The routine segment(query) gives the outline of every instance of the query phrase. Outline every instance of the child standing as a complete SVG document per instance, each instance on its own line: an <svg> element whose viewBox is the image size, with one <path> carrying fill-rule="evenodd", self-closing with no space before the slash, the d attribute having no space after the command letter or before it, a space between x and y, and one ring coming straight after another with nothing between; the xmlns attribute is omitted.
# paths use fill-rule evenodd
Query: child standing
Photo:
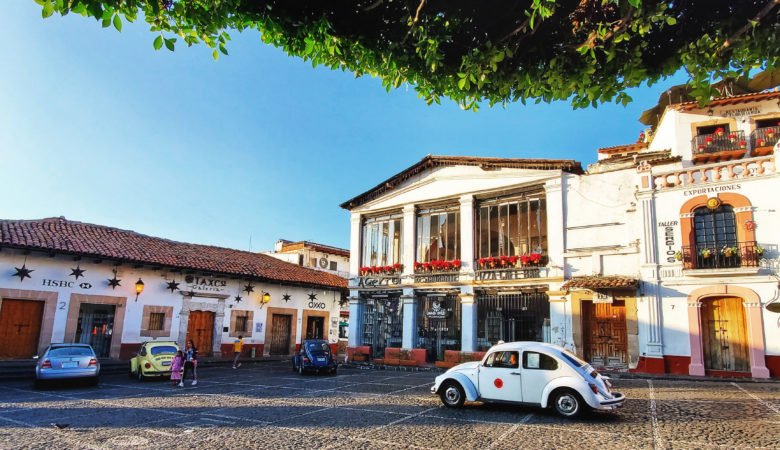
<svg viewBox="0 0 780 450"><path fill-rule="evenodd" d="M171 380L174 386L178 385L183 387L182 380L182 373L184 362L184 358L183 354L181 350L179 350L174 357L171 364Z"/></svg>
<svg viewBox="0 0 780 450"><path fill-rule="evenodd" d="M243 347L243 336L240 335L234 342L234 350L233 369L236 369L241 366L239 359L241 355Z"/></svg>

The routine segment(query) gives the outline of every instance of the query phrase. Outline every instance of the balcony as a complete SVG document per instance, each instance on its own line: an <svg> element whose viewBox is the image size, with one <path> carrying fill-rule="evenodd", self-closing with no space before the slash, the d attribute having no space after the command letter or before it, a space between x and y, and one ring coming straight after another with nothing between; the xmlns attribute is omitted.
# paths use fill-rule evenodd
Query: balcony
<svg viewBox="0 0 780 450"><path fill-rule="evenodd" d="M474 262L476 281L488 281L530 279L544 277L548 276L549 272L547 265L547 257L538 253L521 256L507 256L480 258Z"/></svg>
<svg viewBox="0 0 780 450"><path fill-rule="evenodd" d="M752 156L765 156L773 153L773 148L780 137L780 124L777 126L759 128L751 133L751 149Z"/></svg>
<svg viewBox="0 0 780 450"><path fill-rule="evenodd" d="M691 140L692 150L692 159L695 164L700 164L712 162L727 161L741 158L747 153L747 143L743 131L732 131L728 132L719 132L696 136Z"/></svg>
<svg viewBox="0 0 780 450"><path fill-rule="evenodd" d="M739 242L733 246L686 246L682 247L682 253L683 269L689 270L758 268L760 259L762 258L764 250L754 241L748 241L746 242Z"/></svg>

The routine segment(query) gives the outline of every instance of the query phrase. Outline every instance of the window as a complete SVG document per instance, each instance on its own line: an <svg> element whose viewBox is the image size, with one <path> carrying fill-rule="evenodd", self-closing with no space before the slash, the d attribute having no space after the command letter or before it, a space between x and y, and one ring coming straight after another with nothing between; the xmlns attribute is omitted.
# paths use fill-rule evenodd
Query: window
<svg viewBox="0 0 780 450"><path fill-rule="evenodd" d="M537 352L527 351L523 353L523 369L550 370L558 370L558 363L556 359L548 355Z"/></svg>
<svg viewBox="0 0 780 450"><path fill-rule="evenodd" d="M723 124L718 124L705 126L701 126L697 127L697 135L701 136L706 135L715 134L718 129L722 129L725 135L729 135L729 130L730 128L728 123L721 123Z"/></svg>
<svg viewBox="0 0 780 450"><path fill-rule="evenodd" d="M332 271L336 271L338 266L336 261L330 261L330 270Z"/></svg>
<svg viewBox="0 0 780 450"><path fill-rule="evenodd" d="M384 266L397 264L402 262L402 215L398 214L391 215L366 219L363 223L362 228L362 241L361 266Z"/></svg>
<svg viewBox="0 0 780 450"><path fill-rule="evenodd" d="M242 316L236 316L235 327L235 331L238 332L245 332L249 331L248 328L248 316L244 315L240 315Z"/></svg>
<svg viewBox="0 0 780 450"><path fill-rule="evenodd" d="M149 321L148 330L153 331L160 331L164 330L165 318L165 313L150 313L149 317Z"/></svg>
<svg viewBox="0 0 780 450"><path fill-rule="evenodd" d="M310 259L310 267L317 267L318 258L315 257Z"/></svg>
<svg viewBox="0 0 780 450"><path fill-rule="evenodd" d="M515 351L504 351L502 352L495 352L489 355L486 361L485 367L502 368L519 368L519 352Z"/></svg>
<svg viewBox="0 0 780 450"><path fill-rule="evenodd" d="M417 219L416 260L420 262L429 262L434 260L449 261L460 258L460 216L459 207L443 208L421 210L418 214Z"/></svg>
<svg viewBox="0 0 780 450"><path fill-rule="evenodd" d="M478 209L477 228L478 258L495 257L504 255L509 256L517 256L533 253L546 253L547 247L546 201L540 194L530 198L526 196L500 199L481 203Z"/></svg>

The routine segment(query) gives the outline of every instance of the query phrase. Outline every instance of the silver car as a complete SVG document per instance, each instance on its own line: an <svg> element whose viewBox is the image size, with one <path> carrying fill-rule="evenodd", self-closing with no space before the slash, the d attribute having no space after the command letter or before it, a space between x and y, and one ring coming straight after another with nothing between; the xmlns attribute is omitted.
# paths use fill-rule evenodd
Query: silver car
<svg viewBox="0 0 780 450"><path fill-rule="evenodd" d="M100 371L100 364L91 346L87 344L51 344L38 359L35 369L35 387L41 387L46 381L79 379L86 380L93 385L97 384Z"/></svg>

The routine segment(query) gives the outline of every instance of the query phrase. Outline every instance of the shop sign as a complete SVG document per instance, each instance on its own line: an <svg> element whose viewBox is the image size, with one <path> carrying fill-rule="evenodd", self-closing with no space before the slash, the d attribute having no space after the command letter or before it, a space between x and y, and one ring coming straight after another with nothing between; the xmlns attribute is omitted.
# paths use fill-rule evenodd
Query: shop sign
<svg viewBox="0 0 780 450"><path fill-rule="evenodd" d="M401 284L401 277L383 277L379 278L371 277L358 277L358 287L375 287L382 286L397 285Z"/></svg>
<svg viewBox="0 0 780 450"><path fill-rule="evenodd" d="M686 190L683 193L684 196L694 196L704 194L716 193L720 192L738 190L742 189L740 184L726 184L726 185L707 187L698 188Z"/></svg>
<svg viewBox="0 0 780 450"><path fill-rule="evenodd" d="M609 293L600 292L596 292L593 298L593 303L596 304L612 304L613 302L613 296Z"/></svg>
<svg viewBox="0 0 780 450"><path fill-rule="evenodd" d="M675 263L677 250L675 247L675 228L680 224L676 221L659 222L658 227L664 229L662 239L663 244L661 245L665 260L669 263Z"/></svg>
<svg viewBox="0 0 780 450"><path fill-rule="evenodd" d="M42 279L42 285L45 286L50 287L73 288L77 287L83 289L91 289L92 285L87 282L78 283L74 281L62 280Z"/></svg>
<svg viewBox="0 0 780 450"><path fill-rule="evenodd" d="M204 277L199 277L191 275L187 275L185 278L185 283L187 283L188 289L195 292L223 293L227 293L227 281L228 280Z"/></svg>
<svg viewBox="0 0 780 450"><path fill-rule="evenodd" d="M721 114L722 117L730 118L731 117L740 117L756 115L761 113L761 109L752 105L751 107L748 107L732 109L724 110Z"/></svg>
<svg viewBox="0 0 780 450"><path fill-rule="evenodd" d="M327 307L325 302L318 302L314 300L310 300L308 303L308 308L313 309L318 309L325 310Z"/></svg>
<svg viewBox="0 0 780 450"><path fill-rule="evenodd" d="M431 307L426 313L426 317L430 319L443 319L447 318L448 313L447 309L443 308L438 300L433 300Z"/></svg>

